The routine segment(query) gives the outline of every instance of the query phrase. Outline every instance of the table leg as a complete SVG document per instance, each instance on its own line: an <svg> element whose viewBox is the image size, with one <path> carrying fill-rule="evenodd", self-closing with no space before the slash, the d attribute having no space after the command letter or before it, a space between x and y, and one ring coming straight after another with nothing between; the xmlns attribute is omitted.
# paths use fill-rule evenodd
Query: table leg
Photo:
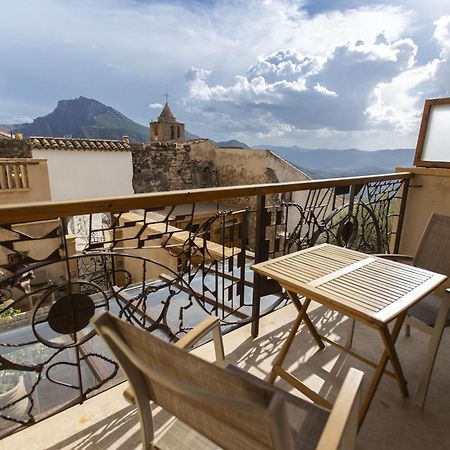
<svg viewBox="0 0 450 450"><path fill-rule="evenodd" d="M275 360L273 367L267 378L267 381L272 384L273 384L277 376L276 369L277 366L281 367L283 363L296 334L299 327L306 315L306 311L311 301L310 299L306 299L303 305L300 309L299 313L293 324L288 336Z"/></svg>
<svg viewBox="0 0 450 450"><path fill-rule="evenodd" d="M392 365L395 373L397 374L396 378L399 385L401 391L404 397L408 397L409 396L406 379L405 379L398 356L397 352L396 352L393 339L390 334L387 326L385 326L379 331L382 337Z"/></svg>
<svg viewBox="0 0 450 450"><path fill-rule="evenodd" d="M359 420L359 429L363 422L368 410L382 375L386 367L390 354L389 350L386 348L381 358L376 370L361 408ZM390 333L392 346L394 346L406 316L406 312L403 312L397 319L395 323L391 335ZM396 370L395 365L393 370ZM400 368L400 373L403 375ZM386 344L383 339L385 346L386 347ZM389 333L389 330L386 331ZM382 333L381 328L380 331Z"/></svg>
<svg viewBox="0 0 450 450"><path fill-rule="evenodd" d="M304 321L311 333L317 344L321 350L325 348L325 344L324 344L320 335L309 317L305 312ZM297 309L300 315L303 306L296 293L286 290L288 296Z"/></svg>

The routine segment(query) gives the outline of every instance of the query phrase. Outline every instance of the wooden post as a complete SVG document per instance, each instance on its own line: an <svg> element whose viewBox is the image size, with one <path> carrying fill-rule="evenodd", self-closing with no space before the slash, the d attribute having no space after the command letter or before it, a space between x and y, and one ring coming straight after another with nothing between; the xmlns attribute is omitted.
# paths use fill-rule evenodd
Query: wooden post
<svg viewBox="0 0 450 450"><path fill-rule="evenodd" d="M257 197L256 225L255 240L255 263L263 262L266 258L264 254L265 232L265 195L261 195ZM253 289L252 314L252 326L251 333L253 337L257 337L259 332L260 299L261 295L262 276L255 272L254 274Z"/></svg>
<svg viewBox="0 0 450 450"><path fill-rule="evenodd" d="M401 234L402 229L403 225L407 201L407 196L408 196L410 180L408 178L403 180L402 194L398 218L397 226L395 232L395 237L393 253L397 254L399 253Z"/></svg>

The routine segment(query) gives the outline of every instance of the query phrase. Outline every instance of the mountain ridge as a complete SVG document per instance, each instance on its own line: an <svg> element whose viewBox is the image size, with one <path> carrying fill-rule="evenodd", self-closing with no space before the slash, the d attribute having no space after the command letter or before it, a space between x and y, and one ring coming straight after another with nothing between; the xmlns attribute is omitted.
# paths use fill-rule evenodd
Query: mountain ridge
<svg viewBox="0 0 450 450"><path fill-rule="evenodd" d="M8 125L0 125L0 129L13 133L20 132L26 137L35 136L56 137L71 136L76 138L109 139L121 140L126 134L132 142L149 142L149 128L133 121L117 110L94 99L81 96L75 99L69 99L59 100L55 109L47 115L35 118L31 123ZM186 131L186 139L194 139L199 137Z"/></svg>

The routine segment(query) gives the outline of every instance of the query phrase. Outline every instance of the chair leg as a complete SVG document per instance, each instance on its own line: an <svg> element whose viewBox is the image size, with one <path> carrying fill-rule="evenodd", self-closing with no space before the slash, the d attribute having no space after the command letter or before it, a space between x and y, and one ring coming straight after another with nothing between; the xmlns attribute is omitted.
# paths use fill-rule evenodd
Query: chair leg
<svg viewBox="0 0 450 450"><path fill-rule="evenodd" d="M417 405L423 408L424 407L433 369L442 336L450 309L450 296L447 295L445 298L442 298L442 303L437 315L436 320L428 347L427 356L423 371L420 379L415 401Z"/></svg>
<svg viewBox="0 0 450 450"><path fill-rule="evenodd" d="M138 410L140 418L141 430L141 437L143 448L148 449L153 449L154 447L153 443L154 437L153 423L152 416L151 408L149 398L146 396L136 395L136 403Z"/></svg>
<svg viewBox="0 0 450 450"><path fill-rule="evenodd" d="M406 337L410 337L411 335L411 326L410 324L406 324L405 327L405 335Z"/></svg>

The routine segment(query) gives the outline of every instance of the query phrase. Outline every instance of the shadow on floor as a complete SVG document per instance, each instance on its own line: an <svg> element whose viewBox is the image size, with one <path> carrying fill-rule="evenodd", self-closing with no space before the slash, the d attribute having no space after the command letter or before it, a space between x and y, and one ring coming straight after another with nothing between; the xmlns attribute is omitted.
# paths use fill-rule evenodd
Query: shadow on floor
<svg viewBox="0 0 450 450"><path fill-rule="evenodd" d="M127 440L125 446L115 448L139 448L141 442L138 425L139 420L136 409L130 405L98 422L54 445L47 448L47 450L78 449L94 449L96 450L109 448L133 428L137 429Z"/></svg>
<svg viewBox="0 0 450 450"><path fill-rule="evenodd" d="M300 380L314 379L314 386L320 385L320 391L315 390L328 400L333 402L347 371L354 359L327 344L325 350L320 350L306 326L302 325L296 336L283 365L287 369ZM227 360L238 365L243 369L251 371L262 379L269 373L273 362L288 334L291 327L291 323L284 325L256 338L248 338L232 352L227 355ZM347 334L349 323L348 319L340 314L323 307L319 307L308 313L311 319L321 334L325 335L342 344ZM276 384L285 389L293 389L278 378Z"/></svg>

